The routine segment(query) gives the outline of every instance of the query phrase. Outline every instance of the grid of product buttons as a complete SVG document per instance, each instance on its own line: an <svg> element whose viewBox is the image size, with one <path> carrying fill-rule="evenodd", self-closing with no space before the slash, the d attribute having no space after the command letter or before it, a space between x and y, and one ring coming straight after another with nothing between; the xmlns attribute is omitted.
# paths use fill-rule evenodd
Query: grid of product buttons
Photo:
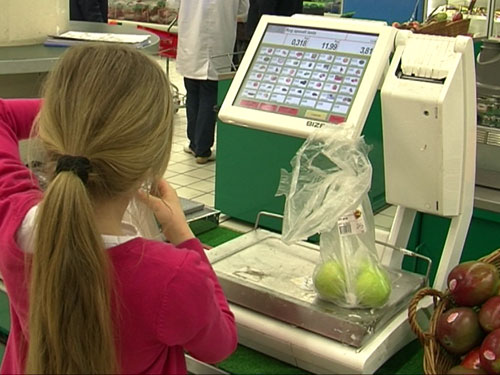
<svg viewBox="0 0 500 375"><path fill-rule="evenodd" d="M349 111L368 61L368 57L355 57L345 54L317 52L309 52L297 49L289 49L264 46L259 51L255 58L238 99L241 106L292 115L297 115L300 109L305 109L304 117L338 123L344 121Z"/></svg>

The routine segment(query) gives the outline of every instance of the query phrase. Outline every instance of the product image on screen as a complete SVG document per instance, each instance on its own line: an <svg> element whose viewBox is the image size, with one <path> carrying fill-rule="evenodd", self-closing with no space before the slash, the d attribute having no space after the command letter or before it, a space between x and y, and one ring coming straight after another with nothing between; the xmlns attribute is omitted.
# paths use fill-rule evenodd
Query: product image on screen
<svg viewBox="0 0 500 375"><path fill-rule="evenodd" d="M269 24L266 30L233 104L237 106L296 117L335 123L344 122L348 115L379 35L372 34Z"/></svg>

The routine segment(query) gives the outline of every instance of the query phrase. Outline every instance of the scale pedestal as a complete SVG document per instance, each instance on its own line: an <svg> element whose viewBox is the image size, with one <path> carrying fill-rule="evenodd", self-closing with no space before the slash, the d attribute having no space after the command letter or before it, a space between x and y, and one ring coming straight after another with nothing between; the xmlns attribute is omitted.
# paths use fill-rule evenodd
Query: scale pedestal
<svg viewBox="0 0 500 375"><path fill-rule="evenodd" d="M403 311L394 317L391 322L360 350L302 329L297 328L287 323L263 315L235 304L229 304L237 320L239 343L290 364L315 374L372 374L403 347L415 339L408 327L407 312ZM423 310L419 310L417 316L418 320L423 322L429 319Z"/></svg>

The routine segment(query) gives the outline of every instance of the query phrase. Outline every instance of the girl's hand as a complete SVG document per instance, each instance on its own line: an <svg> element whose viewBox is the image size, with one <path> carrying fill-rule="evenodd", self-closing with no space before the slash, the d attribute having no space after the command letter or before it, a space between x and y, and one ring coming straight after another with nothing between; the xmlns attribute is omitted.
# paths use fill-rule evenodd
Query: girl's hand
<svg viewBox="0 0 500 375"><path fill-rule="evenodd" d="M136 195L138 199L148 206L152 210L162 229L164 235L168 241L175 245L179 244L194 237L194 236L187 222L176 191L166 181L160 178L152 188L150 195L143 190L139 190Z"/></svg>

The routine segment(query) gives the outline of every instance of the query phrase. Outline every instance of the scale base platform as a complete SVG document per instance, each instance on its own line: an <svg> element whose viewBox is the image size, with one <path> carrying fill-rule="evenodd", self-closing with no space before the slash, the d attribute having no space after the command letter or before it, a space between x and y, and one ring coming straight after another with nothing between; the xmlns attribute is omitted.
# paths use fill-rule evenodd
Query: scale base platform
<svg viewBox="0 0 500 375"><path fill-rule="evenodd" d="M315 266L320 260L319 246L304 242L288 245L282 242L279 234L260 229L257 229L213 249L209 254L209 258L229 301L233 303L278 319L354 347L359 348L370 338L371 334L383 326L396 314L407 307L409 301L416 291L424 285L425 278L420 275L401 270L387 269L393 285L391 296L386 305L379 309L350 309L341 307L318 299L311 280Z"/></svg>
<svg viewBox="0 0 500 375"><path fill-rule="evenodd" d="M393 318L390 323L381 330L373 335L370 341L360 348L355 348L295 326L277 319L272 318L235 304L230 303L230 307L235 316L238 332L238 340L240 344L315 374L373 374L397 352L416 338L409 325L406 311L402 311ZM427 309L418 309L417 318L421 327L425 327L430 317Z"/></svg>
<svg viewBox="0 0 500 375"><path fill-rule="evenodd" d="M415 338L406 320L408 303L413 294L425 284L424 276L405 271L388 269L393 285L393 291L387 305L380 309L345 309L318 299L312 285L311 278L314 268L320 257L319 247L305 242L291 245L284 244L278 234L261 229L257 229L213 249L207 254L236 316L240 343L297 366L316 373L369 373L374 371L390 357L395 351Z"/></svg>

